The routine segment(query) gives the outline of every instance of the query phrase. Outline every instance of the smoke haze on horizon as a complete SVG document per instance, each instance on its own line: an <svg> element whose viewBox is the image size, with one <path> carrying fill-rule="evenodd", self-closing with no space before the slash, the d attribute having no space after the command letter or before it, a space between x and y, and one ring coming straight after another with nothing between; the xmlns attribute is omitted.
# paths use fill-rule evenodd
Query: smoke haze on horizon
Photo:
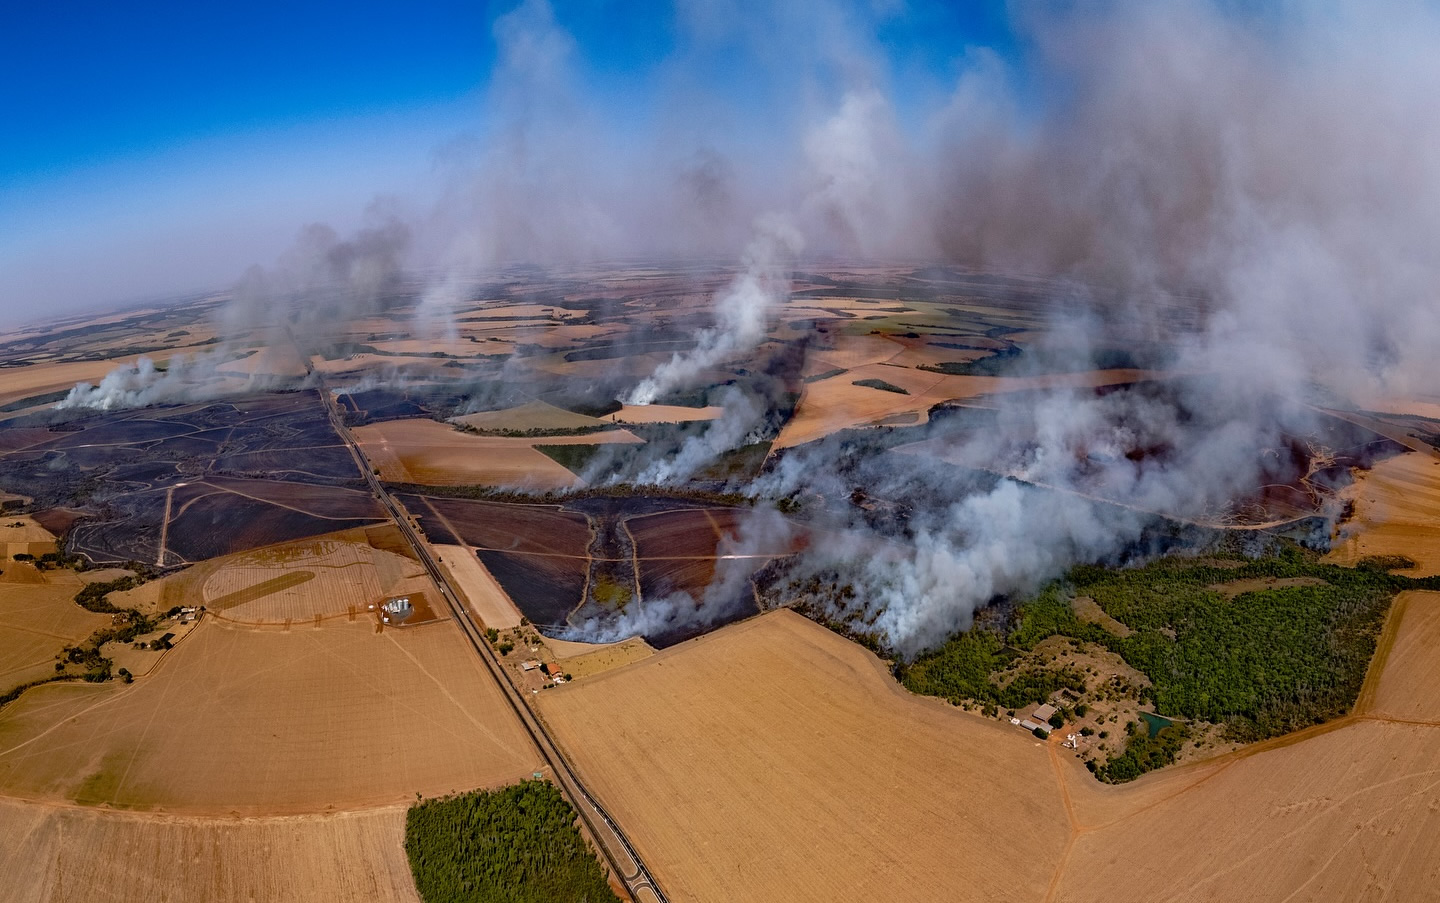
<svg viewBox="0 0 1440 903"><path fill-rule="evenodd" d="M677 49L659 68L655 104L621 112L586 80L585 48L543 0L529 0L495 21L497 56L485 99L486 134L441 149L433 196L390 203L400 213L345 240L313 225L279 266L246 277L231 310L252 320L284 305L291 323L324 324L373 312L376 280L409 265L435 272L419 298L424 329L438 334L483 274L512 263L569 264L620 257L723 257L742 261L734 283L715 297L715 326L629 391L629 400L646 403L757 347L796 261L817 258L929 260L1042 275L1068 287L1060 322L1073 347L1162 338L1176 350L1175 371L1201 376L1178 397L1113 396L1081 402L1058 392L1011 417L992 443L954 448L1027 482L1077 490L1038 507L1030 489L1008 480L937 500L918 515L910 552L864 560L855 609L897 649L910 653L936 642L997 594L1025 592L1077 561L1110 557L1140 537L1149 521L1068 501L1095 485L1124 506L1190 518L1223 505L1255 472L1255 452L1276 445L1283 424L1259 398L1308 396L1313 384L1356 397L1440 389L1430 357L1440 338L1440 261L1430 248L1440 223L1440 121L1428 113L1440 89L1440 12L1424 3L1275 5L1248 12L1217 2L1014 5L1019 53L960 47L946 87L915 99L897 91L899 61L877 36L893 15L866 6L818 1L778 10L744 4L683 2L676 7ZM743 442L767 412L738 397L709 434L641 476L658 484L684 478L708 459ZM822 444L785 459L760 494L837 493L837 451ZM760 104L733 105L706 90L716 56L734 53ZM818 570L855 560L876 539L860 521L844 525L854 540L812 560ZM1153 465L1127 461L1122 449L1139 442L1189 450ZM897 491L939 479L933 463L921 459L891 479ZM1169 318L1179 297L1200 306L1203 317L1181 328ZM1081 479L1070 466L1080 452L1099 463ZM672 599L655 617L682 617Z"/></svg>

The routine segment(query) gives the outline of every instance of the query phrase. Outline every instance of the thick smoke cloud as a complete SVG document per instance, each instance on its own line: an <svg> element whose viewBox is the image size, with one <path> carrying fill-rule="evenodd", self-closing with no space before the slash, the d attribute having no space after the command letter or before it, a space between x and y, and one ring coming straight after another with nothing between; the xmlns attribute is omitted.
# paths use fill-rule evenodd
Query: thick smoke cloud
<svg viewBox="0 0 1440 903"><path fill-rule="evenodd" d="M740 275L714 298L714 326L626 392L629 401L649 403L756 349L802 255L928 259L1049 277L1074 288L1055 298L1056 328L1078 359L1099 344L1158 342L1175 349L1171 367L1188 378L1174 396L1039 394L1005 406L992 430L950 433L935 425L925 454L889 454L865 479L877 497L908 499L903 541L871 514L837 513L840 540L807 555L813 573L844 568L860 590L837 614L852 615L907 653L937 642L997 594L1025 592L1077 561L1111 557L1140 539L1158 511L1178 520L1220 518L1287 432L1305 431L1256 398L1309 398L1314 383L1363 404L1374 394L1436 392L1440 212L1440 117L1440 15L1430 4L1337 2L1243 8L1216 0L1015 5L1018 52L955 47L960 76L935 98L896 90L897 62L875 36L897 11L879 4L678 3L679 47L658 71L661 100L639 117L588 89L585 53L544 0L528 0L495 24L499 61L486 97L487 130L439 153L444 189L427 214L344 241L316 230L276 270L248 278L231 311L237 327L283 323L305 336L377 308L407 243L436 274L420 294L424 330L440 335L483 271L512 262L565 263L625 255L721 255L741 261ZM859 467L842 448L824 443L785 458L757 494L847 498ZM646 482L680 481L747 437L765 413L738 394L716 424L640 474ZM765 103L730 107L707 80L738 69ZM149 392L147 378L118 375L98 398L126 404L168 396ZM702 606L652 601L650 618L707 617ZM953 486L955 462L993 474L994 481ZM1125 453L1140 446L1167 451L1135 461Z"/></svg>

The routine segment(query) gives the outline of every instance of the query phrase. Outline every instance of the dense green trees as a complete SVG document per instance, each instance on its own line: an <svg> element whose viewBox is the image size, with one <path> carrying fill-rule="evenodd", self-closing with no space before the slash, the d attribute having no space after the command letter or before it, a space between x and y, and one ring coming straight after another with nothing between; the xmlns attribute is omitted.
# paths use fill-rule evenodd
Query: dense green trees
<svg viewBox="0 0 1440 903"><path fill-rule="evenodd" d="M1146 725L1142 723L1131 724L1127 735L1125 748L1122 753L1095 767L1094 772L1101 780L1114 783L1130 781L1144 773L1172 763L1188 735L1188 730L1184 725L1176 724L1163 728L1153 737L1149 735Z"/></svg>
<svg viewBox="0 0 1440 903"><path fill-rule="evenodd" d="M1084 676L1072 668L1032 668L1001 676L1000 672L1015 655L1005 649L1001 636L990 630L977 629L954 636L935 653L923 657L902 671L902 683L915 693L945 697L954 702L969 699L1012 710L1045 699L1061 688L1083 693L1085 687Z"/></svg>
<svg viewBox="0 0 1440 903"><path fill-rule="evenodd" d="M600 866L575 825L576 813L553 784L535 779L492 792L480 791L417 803L407 814L405 846L420 896L429 903L618 903Z"/></svg>
<svg viewBox="0 0 1440 903"><path fill-rule="evenodd" d="M1231 738L1247 741L1278 735L1345 714L1359 693L1387 608L1396 592L1410 588L1440 589L1440 578L1410 579L1386 571L1408 563L1401 559L1368 561L1353 569L1322 563L1316 554L1289 544L1268 557L1166 558L1140 568L1079 567L1019 606L1006 634L978 629L952 636L944 645L899 670L905 685L917 693L1017 707L1044 699L1063 686L1084 693L1083 676L1070 669L1032 667L1001 687L1009 661L1056 635L1104 646L1151 680L1145 692L1162 716L1223 724ZM1125 751L1095 770L1103 780L1123 781L1172 761L1188 733L1179 723L1150 737L1143 727L1128 734ZM1085 595L1131 632L1125 637L1077 617L1071 599Z"/></svg>

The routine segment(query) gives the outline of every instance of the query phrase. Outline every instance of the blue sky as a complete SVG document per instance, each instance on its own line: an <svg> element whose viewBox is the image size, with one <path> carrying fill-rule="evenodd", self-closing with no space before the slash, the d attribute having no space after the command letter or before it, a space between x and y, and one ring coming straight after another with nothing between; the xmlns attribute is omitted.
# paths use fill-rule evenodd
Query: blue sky
<svg viewBox="0 0 1440 903"><path fill-rule="evenodd" d="M460 136L486 134L494 96L497 53L494 24L516 4L263 2L242 4L41 3L12 5L0 34L0 271L12 274L0 291L0 309L37 298L72 305L226 283L230 273L279 251L306 220L353 220L377 193L421 199L438 149ZM745 0L644 4L596 0L554 3L555 23L573 39L572 71L584 107L614 123L631 123L638 143L679 82L738 110L782 105L792 86L784 63L755 50ZM967 46L1014 47L1002 2L953 3L919 0L905 5L817 3L794 7L794 20L842 18L880 68L901 117L948 90Z"/></svg>

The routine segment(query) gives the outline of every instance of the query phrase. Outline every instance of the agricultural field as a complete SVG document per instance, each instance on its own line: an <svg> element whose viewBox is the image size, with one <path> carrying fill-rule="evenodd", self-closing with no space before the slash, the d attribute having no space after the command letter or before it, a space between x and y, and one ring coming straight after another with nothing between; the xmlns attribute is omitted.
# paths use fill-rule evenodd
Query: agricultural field
<svg viewBox="0 0 1440 903"><path fill-rule="evenodd" d="M385 481L439 486L479 484L541 491L571 488L582 483L569 471L533 447L538 441L547 445L640 444L643 440L626 430L608 430L580 436L554 436L536 440L503 436L475 435L429 419L388 421L359 427L354 432L367 457Z"/></svg>
<svg viewBox="0 0 1440 903"><path fill-rule="evenodd" d="M400 804L419 792L429 795L506 783L530 774L540 762L499 691L451 621L378 632L371 620L335 620L286 629L242 627L208 616L145 677L130 685L53 684L34 689L0 711L0 794L29 800L200 815L258 815L297 814Z"/></svg>
<svg viewBox="0 0 1440 903"><path fill-rule="evenodd" d="M199 817L139 814L0 799L0 874L7 876L0 888L0 902L11 903L102 899L119 903L151 903L156 900L204 900L219 903L248 903L259 900L325 900L340 903L372 903L377 900L420 903L403 850L405 811L403 805L350 812L268 818Z"/></svg>
<svg viewBox="0 0 1440 903"><path fill-rule="evenodd" d="M865 899L1036 900L1043 897L1067 838L1064 805L1046 747L1020 732L905 693L888 676L881 662L857 646L787 610L744 621L622 668L539 694L539 709L581 773L627 830L671 900L817 900Z"/></svg>
<svg viewBox="0 0 1440 903"><path fill-rule="evenodd" d="M540 709L587 777L616 811L673 900L839 899L854 896L973 900L1406 899L1407 890L1433 880L1431 861L1440 851L1440 812L1434 807L1433 772L1440 764L1440 737L1425 708L1402 711L1408 722L1392 721L1388 699L1398 692L1426 695L1440 655L1431 638L1440 593L1410 594L1376 665L1375 688L1362 692L1357 711L1326 725L1155 774L1119 788L1098 784L1072 753L1004 723L904 694L869 653L788 612L771 613L672 648L632 666L541 694Z"/></svg>
<svg viewBox="0 0 1440 903"><path fill-rule="evenodd" d="M1416 565L1402 572L1416 577L1440 574L1440 462L1440 456L1430 453L1411 453L1379 462L1341 495L1354 503L1354 519L1340 526L1332 557L1336 562L1350 564L1370 555L1399 555L1411 559Z"/></svg>
<svg viewBox="0 0 1440 903"><path fill-rule="evenodd" d="M87 611L75 603L74 597L84 584L69 570L38 571L26 562L3 562L4 573L0 575L0 695L29 682L54 676L56 660L64 648L77 644L96 631L112 624L110 615Z"/></svg>
<svg viewBox="0 0 1440 903"><path fill-rule="evenodd" d="M378 504L359 488L357 467L331 426L315 392L233 397L213 404L174 405L115 412L77 413L55 422L49 414L39 427L25 425L40 414L0 422L0 467L0 486L33 497L31 507L41 524L65 525L67 550L99 562L139 561L164 567L381 520Z"/></svg>

